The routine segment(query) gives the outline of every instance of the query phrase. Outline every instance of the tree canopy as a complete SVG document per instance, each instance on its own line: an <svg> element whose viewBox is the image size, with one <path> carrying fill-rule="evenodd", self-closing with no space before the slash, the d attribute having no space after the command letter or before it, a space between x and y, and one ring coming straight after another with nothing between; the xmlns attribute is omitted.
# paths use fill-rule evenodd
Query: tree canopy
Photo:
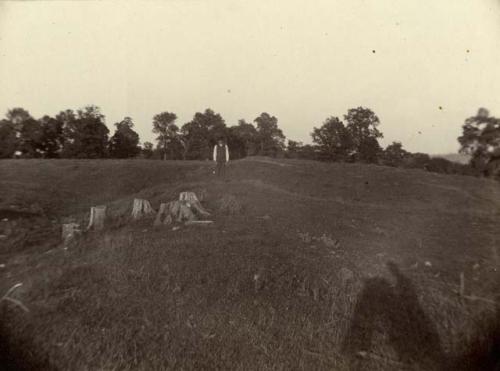
<svg viewBox="0 0 500 371"><path fill-rule="evenodd" d="M384 164L391 166L400 166L406 158L408 158L410 154L405 150L404 150L401 142L394 142L387 146L383 154L383 158Z"/></svg>
<svg viewBox="0 0 500 371"><path fill-rule="evenodd" d="M346 160L353 145L350 133L341 121L336 117L330 117L325 120L322 126L318 128L314 128L311 134L313 141L317 146L320 159L325 160Z"/></svg>
<svg viewBox="0 0 500 371"><path fill-rule="evenodd" d="M162 158L166 161L168 152L172 155L174 144L178 137L179 128L175 123L177 117L175 113L165 111L153 117L153 132L159 135L156 138L158 144L158 148L160 148L162 152Z"/></svg>
<svg viewBox="0 0 500 371"><path fill-rule="evenodd" d="M253 119L256 124L257 138L259 145L258 155L260 155L276 157L278 153L282 152L285 147L285 137L282 131L278 126L278 119L274 116L272 116L266 112L262 112L257 118Z"/></svg>
<svg viewBox="0 0 500 371"><path fill-rule="evenodd" d="M228 134L225 122L221 115L210 109L207 109L203 112L197 112L191 121L182 126L181 130L183 147L184 147L184 159L195 159L200 160L209 159L211 155L211 147L214 146L219 138L227 138Z"/></svg>
<svg viewBox="0 0 500 371"><path fill-rule="evenodd" d="M133 130L134 124L130 117L125 117L121 122L115 123L116 129L114 135L110 139L109 144L110 156L116 158L127 158L136 157L140 153L139 140L139 135Z"/></svg>
<svg viewBox="0 0 500 371"><path fill-rule="evenodd" d="M499 167L500 157L500 119L495 117L491 116L488 110L484 108L480 108L475 116L470 117L466 119L462 127L463 133L458 139L461 146L460 152L471 155L471 166L487 175L500 175Z"/></svg>
<svg viewBox="0 0 500 371"><path fill-rule="evenodd" d="M62 152L63 157L84 158L105 158L108 154L108 137L109 131L104 122L105 118L98 107L90 105L78 110L76 114L71 110L64 111L57 115L56 119L60 120L63 124L63 131L65 139Z"/></svg>
<svg viewBox="0 0 500 371"><path fill-rule="evenodd" d="M285 147L286 138L278 124L278 118L266 112L261 113L252 123L240 118L235 125L228 126L222 115L209 108L201 112L196 112L191 120L180 127L176 124L177 114L165 111L153 116L152 130L156 135L157 146L145 141L141 149L139 135L134 129L134 122L129 116L114 124L115 130L111 138L101 110L96 106L90 105L75 111L71 109L61 111L54 117L46 115L36 120L24 107L11 108L0 121L0 158L131 158L135 157L194 160L206 160L211 158L212 147L221 137L228 144L232 159L256 155L334 161L364 162L384 165L417 168L438 172L472 175L483 175L500 177L500 119L492 116L483 107L473 116L465 120L462 134L458 139L461 146L460 152L472 155L471 164L466 166L420 153L411 153L405 150L400 142L393 142L383 150L378 141L383 136L379 129L380 119L371 109L364 107L350 108L342 118L330 116L318 127L314 127L311 133L312 145L288 139Z"/></svg>
<svg viewBox="0 0 500 371"><path fill-rule="evenodd" d="M0 120L0 158L12 158L15 154L17 147L17 142L16 131L14 125L8 120Z"/></svg>
<svg viewBox="0 0 500 371"><path fill-rule="evenodd" d="M237 125L228 128L228 144L232 150L232 158L240 158L257 154L258 150L258 134L256 129L254 125L245 121L244 119L240 119Z"/></svg>
<svg viewBox="0 0 500 371"><path fill-rule="evenodd" d="M382 150L378 142L378 138L382 138L383 134L377 128L380 123L379 117L370 109L362 107L349 109L344 118L347 123L346 127L352 142L353 155L356 161L371 162L376 162L379 155Z"/></svg>

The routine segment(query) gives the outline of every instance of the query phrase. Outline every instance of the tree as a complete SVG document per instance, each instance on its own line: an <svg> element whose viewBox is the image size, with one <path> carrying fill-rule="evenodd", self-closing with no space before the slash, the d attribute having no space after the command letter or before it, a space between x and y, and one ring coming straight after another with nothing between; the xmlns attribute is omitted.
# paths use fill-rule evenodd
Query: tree
<svg viewBox="0 0 500 371"><path fill-rule="evenodd" d="M257 124L257 136L260 148L258 154L266 156L271 156L276 157L277 154L283 151L285 147L284 143L285 137L282 131L278 126L278 119L264 112L253 121Z"/></svg>
<svg viewBox="0 0 500 371"><path fill-rule="evenodd" d="M463 128L463 133L458 139L461 146L460 151L462 153L468 154L472 156L470 164L474 168L482 172L486 175L496 175L496 170L500 161L500 119L490 116L489 111L484 108L480 108L475 116L466 119Z"/></svg>
<svg viewBox="0 0 500 371"><path fill-rule="evenodd" d="M70 158L74 157L77 150L80 146L80 142L78 139L79 135L77 134L79 133L76 114L73 110L69 109L62 111L56 115L55 119L62 125L62 129L63 143L60 156L64 158Z"/></svg>
<svg viewBox="0 0 500 371"><path fill-rule="evenodd" d="M251 124L246 122L243 118L238 121L238 125L232 126L228 128L228 145L231 149L231 158L242 158L248 156L257 154L257 131L255 127Z"/></svg>
<svg viewBox="0 0 500 371"><path fill-rule="evenodd" d="M243 139L239 135L237 126L232 126L227 129L227 144L231 149L231 159L243 158L247 156L247 151L245 143Z"/></svg>
<svg viewBox="0 0 500 371"><path fill-rule="evenodd" d="M191 121L181 127L182 141L184 149L183 159L207 159L211 157L211 149L216 143L219 138L226 138L228 134L227 128L224 120L221 115L210 109L206 109L203 113L197 112Z"/></svg>
<svg viewBox="0 0 500 371"><path fill-rule="evenodd" d="M6 115L8 121L15 130L17 139L16 148L24 158L34 158L43 156L42 142L43 138L42 130L39 122L34 119L27 110L18 107L9 110Z"/></svg>
<svg viewBox="0 0 500 371"><path fill-rule="evenodd" d="M14 125L10 121L6 120L0 120L0 158L12 158L15 154L17 147L17 140L16 131Z"/></svg>
<svg viewBox="0 0 500 371"><path fill-rule="evenodd" d="M306 144L300 149L299 156L301 158L311 160L316 160L318 159L317 146L309 145L311 144Z"/></svg>
<svg viewBox="0 0 500 371"><path fill-rule="evenodd" d="M162 151L164 160L168 159L167 158L167 153L170 148L171 157L173 157L173 142L178 140L179 133L179 129L177 125L175 125L175 121L177 117L175 113L167 112L163 112L158 114L153 117L153 132L159 136L156 139L158 143L158 148Z"/></svg>
<svg viewBox="0 0 500 371"><path fill-rule="evenodd" d="M300 153L304 143L291 140L288 140L288 144L286 150L286 157L289 158L298 158L300 157Z"/></svg>
<svg viewBox="0 0 500 371"><path fill-rule="evenodd" d="M25 122L33 119L29 112L22 108L18 107L7 111L5 119L0 121L0 145L1 147L0 152L2 158L6 158L13 157L19 149L21 144L21 131Z"/></svg>
<svg viewBox="0 0 500 371"><path fill-rule="evenodd" d="M30 118L22 122L19 133L19 139L18 150L20 151L23 158L39 158L44 156L43 148L43 131L41 126L39 122L32 118Z"/></svg>
<svg viewBox="0 0 500 371"><path fill-rule="evenodd" d="M76 114L71 110L64 111L57 115L56 119L61 121L63 125L63 132L65 139L62 153L63 157L76 158L103 158L107 156L108 152L108 137L109 131L104 122L104 115L102 115L99 108L91 105L78 110Z"/></svg>
<svg viewBox="0 0 500 371"><path fill-rule="evenodd" d="M206 128L207 134L208 143L210 148L214 146L220 138L225 138L227 135L227 129L225 121L219 113L215 113L212 109L206 109L204 113L196 113L194 117L194 121L197 121L202 127Z"/></svg>
<svg viewBox="0 0 500 371"><path fill-rule="evenodd" d="M427 169L429 162L430 164L431 159L429 155L424 153L420 153L418 152L416 153L410 153L406 162L406 166L410 168L412 168Z"/></svg>
<svg viewBox="0 0 500 371"><path fill-rule="evenodd" d="M346 159L353 145L350 133L341 121L336 117L331 117L326 120L320 128L314 128L311 134L313 141L317 146L320 159L337 161Z"/></svg>
<svg viewBox="0 0 500 371"><path fill-rule="evenodd" d="M193 120L183 125L181 129L183 148L183 159L186 160L205 159L209 158L210 151L207 136L208 134L205 128L197 121Z"/></svg>
<svg viewBox="0 0 500 371"><path fill-rule="evenodd" d="M144 142L142 150L142 153L143 157L149 159L153 157L154 151L153 143L149 142Z"/></svg>
<svg viewBox="0 0 500 371"><path fill-rule="evenodd" d="M17 131L20 131L24 122L25 122L33 118L28 111L22 108L18 107L11 109L7 112L6 117L8 121L12 123Z"/></svg>
<svg viewBox="0 0 500 371"><path fill-rule="evenodd" d="M64 143L63 130L63 123L60 121L47 115L38 120L42 133L41 147L45 158L55 158L59 157L62 147Z"/></svg>
<svg viewBox="0 0 500 371"><path fill-rule="evenodd" d="M426 166L426 170L431 171L429 172L442 173L449 174L454 173L456 172L455 168L454 163L446 159L437 157L438 158L431 158Z"/></svg>
<svg viewBox="0 0 500 371"><path fill-rule="evenodd" d="M378 163L380 158L383 153L383 149L379 144L376 138L369 137L363 139L360 144L358 151L359 157L357 157L360 160L367 163ZM356 155L353 157L356 159Z"/></svg>
<svg viewBox="0 0 500 371"><path fill-rule="evenodd" d="M384 164L397 167L402 165L406 158L408 158L409 154L406 150L404 150L401 142L393 142L392 144L388 145L383 153L383 158Z"/></svg>
<svg viewBox="0 0 500 371"><path fill-rule="evenodd" d="M378 138L382 138L383 134L379 131L377 127L380 123L379 119L372 110L362 107L351 109L349 109L347 114L344 117L347 123L346 127L352 141L352 145L354 152L354 159L366 162L377 162L379 154L381 153L381 148L378 143Z"/></svg>
<svg viewBox="0 0 500 371"><path fill-rule="evenodd" d="M132 119L129 117L125 117L121 122L115 123L116 129L114 135L111 137L109 142L110 156L114 158L127 158L136 157L140 153L139 140L139 135L133 129L134 125Z"/></svg>

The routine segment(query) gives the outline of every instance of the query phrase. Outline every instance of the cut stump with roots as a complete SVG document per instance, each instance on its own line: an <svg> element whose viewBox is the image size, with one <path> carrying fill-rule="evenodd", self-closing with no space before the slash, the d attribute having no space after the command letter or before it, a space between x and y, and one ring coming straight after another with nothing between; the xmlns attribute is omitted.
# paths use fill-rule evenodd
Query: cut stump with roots
<svg viewBox="0 0 500 371"><path fill-rule="evenodd" d="M133 205L132 216L133 219L136 220L140 219L146 216L151 215L155 213L155 211L151 206L150 202L146 200L142 199L134 199Z"/></svg>
<svg viewBox="0 0 500 371"><path fill-rule="evenodd" d="M194 192L181 192L179 197L179 201L184 202L188 205L188 207L192 208L201 215L204 216L209 216L210 214L201 204L199 200Z"/></svg>
<svg viewBox="0 0 500 371"><path fill-rule="evenodd" d="M154 224L156 226L164 224L167 225L176 222L193 221L197 220L196 216L189 206L188 202L180 201L173 201L161 204L156 218Z"/></svg>
<svg viewBox="0 0 500 371"><path fill-rule="evenodd" d="M68 223L62 225L62 238L64 245L68 245L80 232L81 234L80 225L76 223Z"/></svg>
<svg viewBox="0 0 500 371"><path fill-rule="evenodd" d="M103 205L99 206L91 207L89 224L87 228L87 230L93 229L96 230L102 230L104 227L105 218L106 214L106 206Z"/></svg>
<svg viewBox="0 0 500 371"><path fill-rule="evenodd" d="M179 200L161 204L154 223L155 226L166 225L176 222L185 222L191 224L197 224L196 222L210 215L210 214L201 204L194 192L182 192L179 197ZM210 223L205 220L206 225Z"/></svg>

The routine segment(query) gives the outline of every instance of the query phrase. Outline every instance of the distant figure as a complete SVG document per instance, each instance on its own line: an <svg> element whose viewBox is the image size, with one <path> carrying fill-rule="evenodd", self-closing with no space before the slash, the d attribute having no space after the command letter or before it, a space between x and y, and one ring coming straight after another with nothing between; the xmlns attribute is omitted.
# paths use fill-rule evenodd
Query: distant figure
<svg viewBox="0 0 500 371"><path fill-rule="evenodd" d="M219 177L225 177L225 170L226 164L229 160L229 152L228 147L225 143L223 139L219 139L213 150L213 159L216 163L216 175Z"/></svg>

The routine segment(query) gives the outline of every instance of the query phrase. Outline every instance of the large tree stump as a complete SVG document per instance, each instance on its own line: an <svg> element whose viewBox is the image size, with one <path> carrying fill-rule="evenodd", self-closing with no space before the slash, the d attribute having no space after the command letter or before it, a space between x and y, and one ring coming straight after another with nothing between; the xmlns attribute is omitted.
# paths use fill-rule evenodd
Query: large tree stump
<svg viewBox="0 0 500 371"><path fill-rule="evenodd" d="M106 205L102 205L100 206L91 207L89 223L87 230L93 229L96 230L102 230L104 227L105 218L106 210Z"/></svg>
<svg viewBox="0 0 500 371"><path fill-rule="evenodd" d="M179 198L179 200L161 204L154 223L155 227L164 224L170 224L173 222L181 222L192 223L198 221L199 219L211 215L208 211L204 209L194 192L181 192ZM207 220L204 224L211 224Z"/></svg>
<svg viewBox="0 0 500 371"><path fill-rule="evenodd" d="M134 199L133 205L132 216L133 219L136 220L140 219L145 216L150 215L155 213L155 211L151 206L150 202L146 200L142 199Z"/></svg>
<svg viewBox="0 0 500 371"><path fill-rule="evenodd" d="M179 197L179 201L183 201L187 203L189 207L193 208L198 213L203 216L209 216L210 214L201 204L196 195L194 192L181 192Z"/></svg>
<svg viewBox="0 0 500 371"><path fill-rule="evenodd" d="M160 218L166 214L167 204L168 203L161 203L156 217L155 220L154 224L157 225L157 224L161 224L160 219Z"/></svg>
<svg viewBox="0 0 500 371"><path fill-rule="evenodd" d="M172 201L168 203L162 203L159 210L156 218L154 224L156 226L164 224L170 224L175 221L176 222L192 221L197 220L196 216L191 209L189 204L184 201Z"/></svg>
<svg viewBox="0 0 500 371"><path fill-rule="evenodd" d="M80 226L79 224L75 223L68 223L62 225L62 239L65 246L66 246L75 238L77 234L81 233Z"/></svg>

